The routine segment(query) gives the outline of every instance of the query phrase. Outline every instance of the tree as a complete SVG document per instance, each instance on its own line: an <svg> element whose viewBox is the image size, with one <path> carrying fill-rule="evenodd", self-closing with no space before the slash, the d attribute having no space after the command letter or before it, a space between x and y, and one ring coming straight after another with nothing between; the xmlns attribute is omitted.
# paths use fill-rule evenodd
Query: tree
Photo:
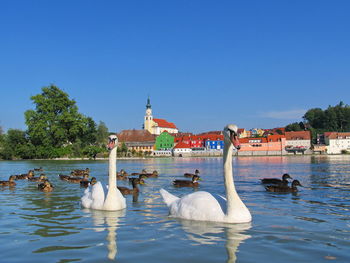
<svg viewBox="0 0 350 263"><path fill-rule="evenodd" d="M285 129L285 130L289 132L290 131L299 131L303 130L300 125L301 124L297 122L293 122L295 123L292 123L286 126Z"/></svg>
<svg viewBox="0 0 350 263"><path fill-rule="evenodd" d="M6 135L4 136L3 141L3 146L1 150L1 157L4 159L15 159L13 158L29 159L34 157L35 150L34 147L29 141L25 132L17 129L9 129Z"/></svg>
<svg viewBox="0 0 350 263"><path fill-rule="evenodd" d="M105 146L107 139L109 135L108 129L104 122L100 121L98 127L97 125L96 136L96 142L100 147Z"/></svg>
<svg viewBox="0 0 350 263"><path fill-rule="evenodd" d="M54 85L50 85L50 86L42 88L42 93L31 97L31 99L35 105L35 110L27 110L25 113L25 120L28 127L28 134L31 142L38 150L38 154L40 158L53 157L58 157L65 152L61 149L73 144L78 144L75 146L68 149L74 149L75 154L77 149L80 151L84 146L94 143L96 140L96 125L92 118L87 117L79 113L75 101L70 99L67 93L64 92Z"/></svg>

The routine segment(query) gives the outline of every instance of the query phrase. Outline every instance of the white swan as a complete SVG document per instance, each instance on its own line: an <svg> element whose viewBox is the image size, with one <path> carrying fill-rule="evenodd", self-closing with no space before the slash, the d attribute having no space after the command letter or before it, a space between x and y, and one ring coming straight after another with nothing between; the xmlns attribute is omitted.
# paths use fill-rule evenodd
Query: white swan
<svg viewBox="0 0 350 263"><path fill-rule="evenodd" d="M91 187L87 188L84 193L83 197L81 198L82 206L85 208L100 210L105 210L114 211L124 209L126 206L126 200L117 188L116 167L116 159L118 139L116 135L109 136L108 149L110 150L109 159L109 181L107 194L105 197L105 192L101 183L102 182L98 182Z"/></svg>
<svg viewBox="0 0 350 263"><path fill-rule="evenodd" d="M163 189L159 189L164 201L169 208L169 215L173 217L192 220L221 222L230 223L246 223L252 220L251 214L238 195L235 188L232 171L232 160L233 146L238 149L240 149L237 132L238 129L236 125L231 124L226 126L223 131L224 135L224 154L223 158L224 170L224 181L225 185L227 202L226 203L226 215L224 212L219 203L210 193L202 191L195 192L184 196L180 198L173 195Z"/></svg>

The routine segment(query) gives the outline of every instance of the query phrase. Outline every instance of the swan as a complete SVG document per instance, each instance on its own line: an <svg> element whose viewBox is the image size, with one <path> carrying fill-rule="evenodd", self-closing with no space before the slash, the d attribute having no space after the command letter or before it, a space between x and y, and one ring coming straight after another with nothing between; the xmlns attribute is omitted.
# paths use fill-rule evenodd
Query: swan
<svg viewBox="0 0 350 263"><path fill-rule="evenodd" d="M160 189L160 193L169 210L169 215L173 217L192 220L232 223L244 223L251 222L252 218L248 209L237 194L234 183L232 171L232 161L233 145L236 149L240 149L240 146L237 133L238 129L235 124L226 125L223 131L224 137L224 154L223 158L224 172L224 181L226 193L226 203L227 209L225 214L217 200L210 193L202 191L195 192L184 196L180 198L163 189Z"/></svg>
<svg viewBox="0 0 350 263"><path fill-rule="evenodd" d="M102 182L96 182L93 186L86 189L82 198L81 199L81 203L84 208L99 210L117 211L126 208L126 201L121 192L117 189L116 168L116 159L118 139L116 135L110 135L108 138L108 149L110 150L109 159L109 182L107 195L105 197L105 192L101 183Z"/></svg>

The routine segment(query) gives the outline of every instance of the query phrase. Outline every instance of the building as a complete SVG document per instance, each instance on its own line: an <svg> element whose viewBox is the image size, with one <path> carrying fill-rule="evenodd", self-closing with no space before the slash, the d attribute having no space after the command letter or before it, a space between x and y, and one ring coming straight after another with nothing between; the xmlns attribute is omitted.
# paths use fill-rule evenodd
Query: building
<svg viewBox="0 0 350 263"><path fill-rule="evenodd" d="M286 148L287 152L294 152L292 153L300 152L305 153L303 152L310 153L311 153L311 132L309 131L292 131L288 132L285 132L286 142Z"/></svg>
<svg viewBox="0 0 350 263"><path fill-rule="evenodd" d="M151 104L150 105L150 100L148 97L146 107L146 112L144 118L144 123L143 128L148 131L152 134L155 135L159 135L163 132L166 131L171 134L175 134L179 132L175 124L167 121L164 119L153 118Z"/></svg>
<svg viewBox="0 0 350 263"><path fill-rule="evenodd" d="M238 131L238 138L245 138L250 137L251 133L243 128L239 128Z"/></svg>
<svg viewBox="0 0 350 263"><path fill-rule="evenodd" d="M170 135L167 131L165 131L160 134L160 135L156 137L155 144L155 149L158 150L168 150L173 148L174 146L174 137Z"/></svg>
<svg viewBox="0 0 350 263"><path fill-rule="evenodd" d="M223 150L224 146L224 138L222 134L209 134L205 135L202 136L206 137L204 139L205 148L208 150Z"/></svg>
<svg viewBox="0 0 350 263"><path fill-rule="evenodd" d="M128 149L128 151L145 152L151 153L154 149L155 141L155 136L151 134L146 130L137 130L133 129L135 130L124 130L120 132L117 136L118 136L119 144L125 143Z"/></svg>
<svg viewBox="0 0 350 263"><path fill-rule="evenodd" d="M266 137L260 137L240 138L239 140L241 145L241 149L238 151L238 155L281 155L286 153L285 148L286 139L284 135L269 135Z"/></svg>
<svg viewBox="0 0 350 263"><path fill-rule="evenodd" d="M324 138L328 154L339 154L343 152L344 151L350 152L350 132L327 132L325 133L324 134Z"/></svg>
<svg viewBox="0 0 350 263"><path fill-rule="evenodd" d="M176 157L180 157L191 156L192 152L190 145L184 142L179 142L173 149L173 155Z"/></svg>

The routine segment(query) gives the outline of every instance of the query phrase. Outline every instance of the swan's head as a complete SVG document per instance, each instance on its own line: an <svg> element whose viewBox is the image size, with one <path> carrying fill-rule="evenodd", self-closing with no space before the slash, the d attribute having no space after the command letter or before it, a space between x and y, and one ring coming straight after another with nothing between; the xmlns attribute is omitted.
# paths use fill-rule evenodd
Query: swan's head
<svg viewBox="0 0 350 263"><path fill-rule="evenodd" d="M118 139L116 135L110 135L108 138L108 142L107 146L108 150L111 150L115 148L116 146L117 148L118 143Z"/></svg>
<svg viewBox="0 0 350 263"><path fill-rule="evenodd" d="M226 126L223 131L224 135L224 140L230 143L238 150L240 149L240 143L238 137L238 128L237 126L233 124L230 124Z"/></svg>

